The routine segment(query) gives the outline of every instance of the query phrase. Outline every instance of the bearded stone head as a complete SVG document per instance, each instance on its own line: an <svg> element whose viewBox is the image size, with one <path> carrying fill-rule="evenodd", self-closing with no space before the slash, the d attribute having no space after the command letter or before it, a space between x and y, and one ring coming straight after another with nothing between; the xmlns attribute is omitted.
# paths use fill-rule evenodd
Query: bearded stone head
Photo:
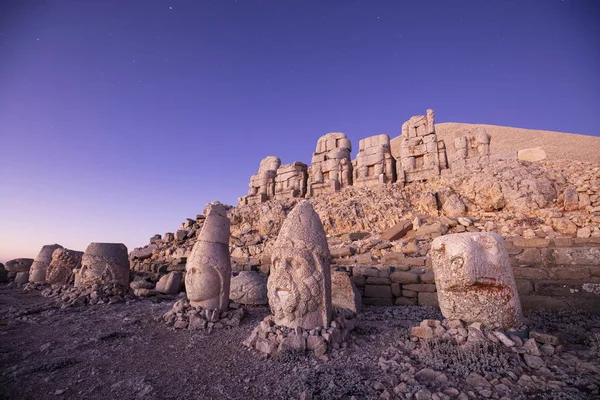
<svg viewBox="0 0 600 400"><path fill-rule="evenodd" d="M310 329L320 326L325 326L331 321L331 294L330 255L325 234L320 220L308 201L304 200L299 203L290 213L284 222L274 247L272 258L271 272L268 282L268 293L269 303L277 324L293 328L298 327Z"/></svg>

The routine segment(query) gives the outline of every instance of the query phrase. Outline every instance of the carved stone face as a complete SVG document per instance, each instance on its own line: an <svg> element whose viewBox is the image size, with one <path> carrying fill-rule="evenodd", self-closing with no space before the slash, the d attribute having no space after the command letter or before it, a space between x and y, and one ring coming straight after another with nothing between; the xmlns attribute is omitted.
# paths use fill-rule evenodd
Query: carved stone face
<svg viewBox="0 0 600 400"><path fill-rule="evenodd" d="M193 302L200 302L219 297L222 285L220 276L216 268L207 264L199 264L201 265L193 266L187 270L185 280L186 290L188 298Z"/></svg>
<svg viewBox="0 0 600 400"><path fill-rule="evenodd" d="M468 322L481 322L491 328L508 328L517 326L521 317L521 307L507 251L500 236L493 233L467 233L443 236L434 240L431 254L440 307L444 316L449 319L461 319Z"/></svg>
<svg viewBox="0 0 600 400"><path fill-rule="evenodd" d="M272 311L277 319L284 325L293 325L294 321L299 322L311 312L315 312L322 301L322 286L319 282L323 279L318 271L323 269L309 251L302 251L287 249L280 249L275 251L273 258L272 273L269 278L269 292L273 294L269 299Z"/></svg>

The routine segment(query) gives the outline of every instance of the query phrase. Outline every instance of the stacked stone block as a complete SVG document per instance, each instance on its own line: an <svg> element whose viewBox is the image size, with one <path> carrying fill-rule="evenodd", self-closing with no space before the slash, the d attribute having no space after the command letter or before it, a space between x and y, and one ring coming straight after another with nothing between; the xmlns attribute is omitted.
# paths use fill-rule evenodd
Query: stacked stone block
<svg viewBox="0 0 600 400"><path fill-rule="evenodd" d="M354 186L373 186L379 184L391 183L395 181L395 159L391 156L390 143L390 137L386 134L382 134L373 136L360 140L359 145L359 152L353 162L353 172L354 170L353 183Z"/></svg>
<svg viewBox="0 0 600 400"><path fill-rule="evenodd" d="M306 164L297 161L290 164L286 164L279 167L276 172L275 183L275 189L274 198L277 200L292 198L301 198L305 197L307 191L308 169Z"/></svg>
<svg viewBox="0 0 600 400"><path fill-rule="evenodd" d="M481 161L487 164L489 161L491 136L484 130L486 129L479 127L474 135L467 135L455 138L453 143L454 151L449 157L451 167L463 166L469 162L479 162Z"/></svg>
<svg viewBox="0 0 600 400"><path fill-rule="evenodd" d="M334 132L323 136L318 140L315 153L313 155L310 168L308 170L309 180L307 197L311 197L323 193L339 191L342 188L352 185L352 165L350 157L350 153L352 149L351 143L344 133Z"/></svg>
<svg viewBox="0 0 600 400"><path fill-rule="evenodd" d="M267 156L261 161L258 173L251 176L249 186L248 195L238 199L238 204L241 205L255 204L265 202L274 198L275 194L275 181L277 170L280 166L281 162L279 158L274 156Z"/></svg>
<svg viewBox="0 0 600 400"><path fill-rule="evenodd" d="M439 175L441 170L447 168L447 161L445 151L445 145L443 141L438 141L435 131L434 118L434 111L428 108L426 116L414 116L404 123L402 127L402 133L400 145L400 161L397 166L398 181L406 183L431 179Z"/></svg>

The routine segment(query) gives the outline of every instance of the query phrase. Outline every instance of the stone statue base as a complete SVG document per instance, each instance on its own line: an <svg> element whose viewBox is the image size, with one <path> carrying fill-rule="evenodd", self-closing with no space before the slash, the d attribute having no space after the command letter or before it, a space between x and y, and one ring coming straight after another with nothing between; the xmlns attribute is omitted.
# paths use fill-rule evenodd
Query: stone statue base
<svg viewBox="0 0 600 400"><path fill-rule="evenodd" d="M283 326L275 324L274 316L268 316L253 330L248 338L242 342L243 346L256 350L266 358L279 355L286 352L307 353L312 353L317 357L324 360L327 360L326 352L335 346L339 346L348 341L350 337L350 333L354 328L354 320L350 319L346 319L342 316L337 316L328 327L319 327L309 330L304 330L299 327L293 329Z"/></svg>
<svg viewBox="0 0 600 400"><path fill-rule="evenodd" d="M230 302L227 310L223 311L206 309L201 307L195 307L186 299L181 299L174 304L172 309L163 315L161 319L165 324L178 330L184 329L192 331L199 330L207 331L209 333L216 330L234 327L238 327L245 314L245 310L238 304Z"/></svg>

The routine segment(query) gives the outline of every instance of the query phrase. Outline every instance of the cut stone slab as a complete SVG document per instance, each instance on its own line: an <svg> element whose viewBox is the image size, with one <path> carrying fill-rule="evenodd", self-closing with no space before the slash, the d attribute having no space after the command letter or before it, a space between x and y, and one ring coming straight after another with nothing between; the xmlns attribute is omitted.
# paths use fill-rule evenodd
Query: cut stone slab
<svg viewBox="0 0 600 400"><path fill-rule="evenodd" d="M411 230L412 230L413 226L412 222L406 220L402 220L387 230L381 235L381 239L392 241L397 240L401 238L405 235Z"/></svg>
<svg viewBox="0 0 600 400"><path fill-rule="evenodd" d="M516 153L519 160L524 161L535 162L540 161L546 159L546 153L542 147L537 147L533 148L529 148L520 150Z"/></svg>
<svg viewBox="0 0 600 400"><path fill-rule="evenodd" d="M331 271L332 308L342 313L346 317L357 314L361 311L362 300L361 295L357 288L346 273L342 271Z"/></svg>

